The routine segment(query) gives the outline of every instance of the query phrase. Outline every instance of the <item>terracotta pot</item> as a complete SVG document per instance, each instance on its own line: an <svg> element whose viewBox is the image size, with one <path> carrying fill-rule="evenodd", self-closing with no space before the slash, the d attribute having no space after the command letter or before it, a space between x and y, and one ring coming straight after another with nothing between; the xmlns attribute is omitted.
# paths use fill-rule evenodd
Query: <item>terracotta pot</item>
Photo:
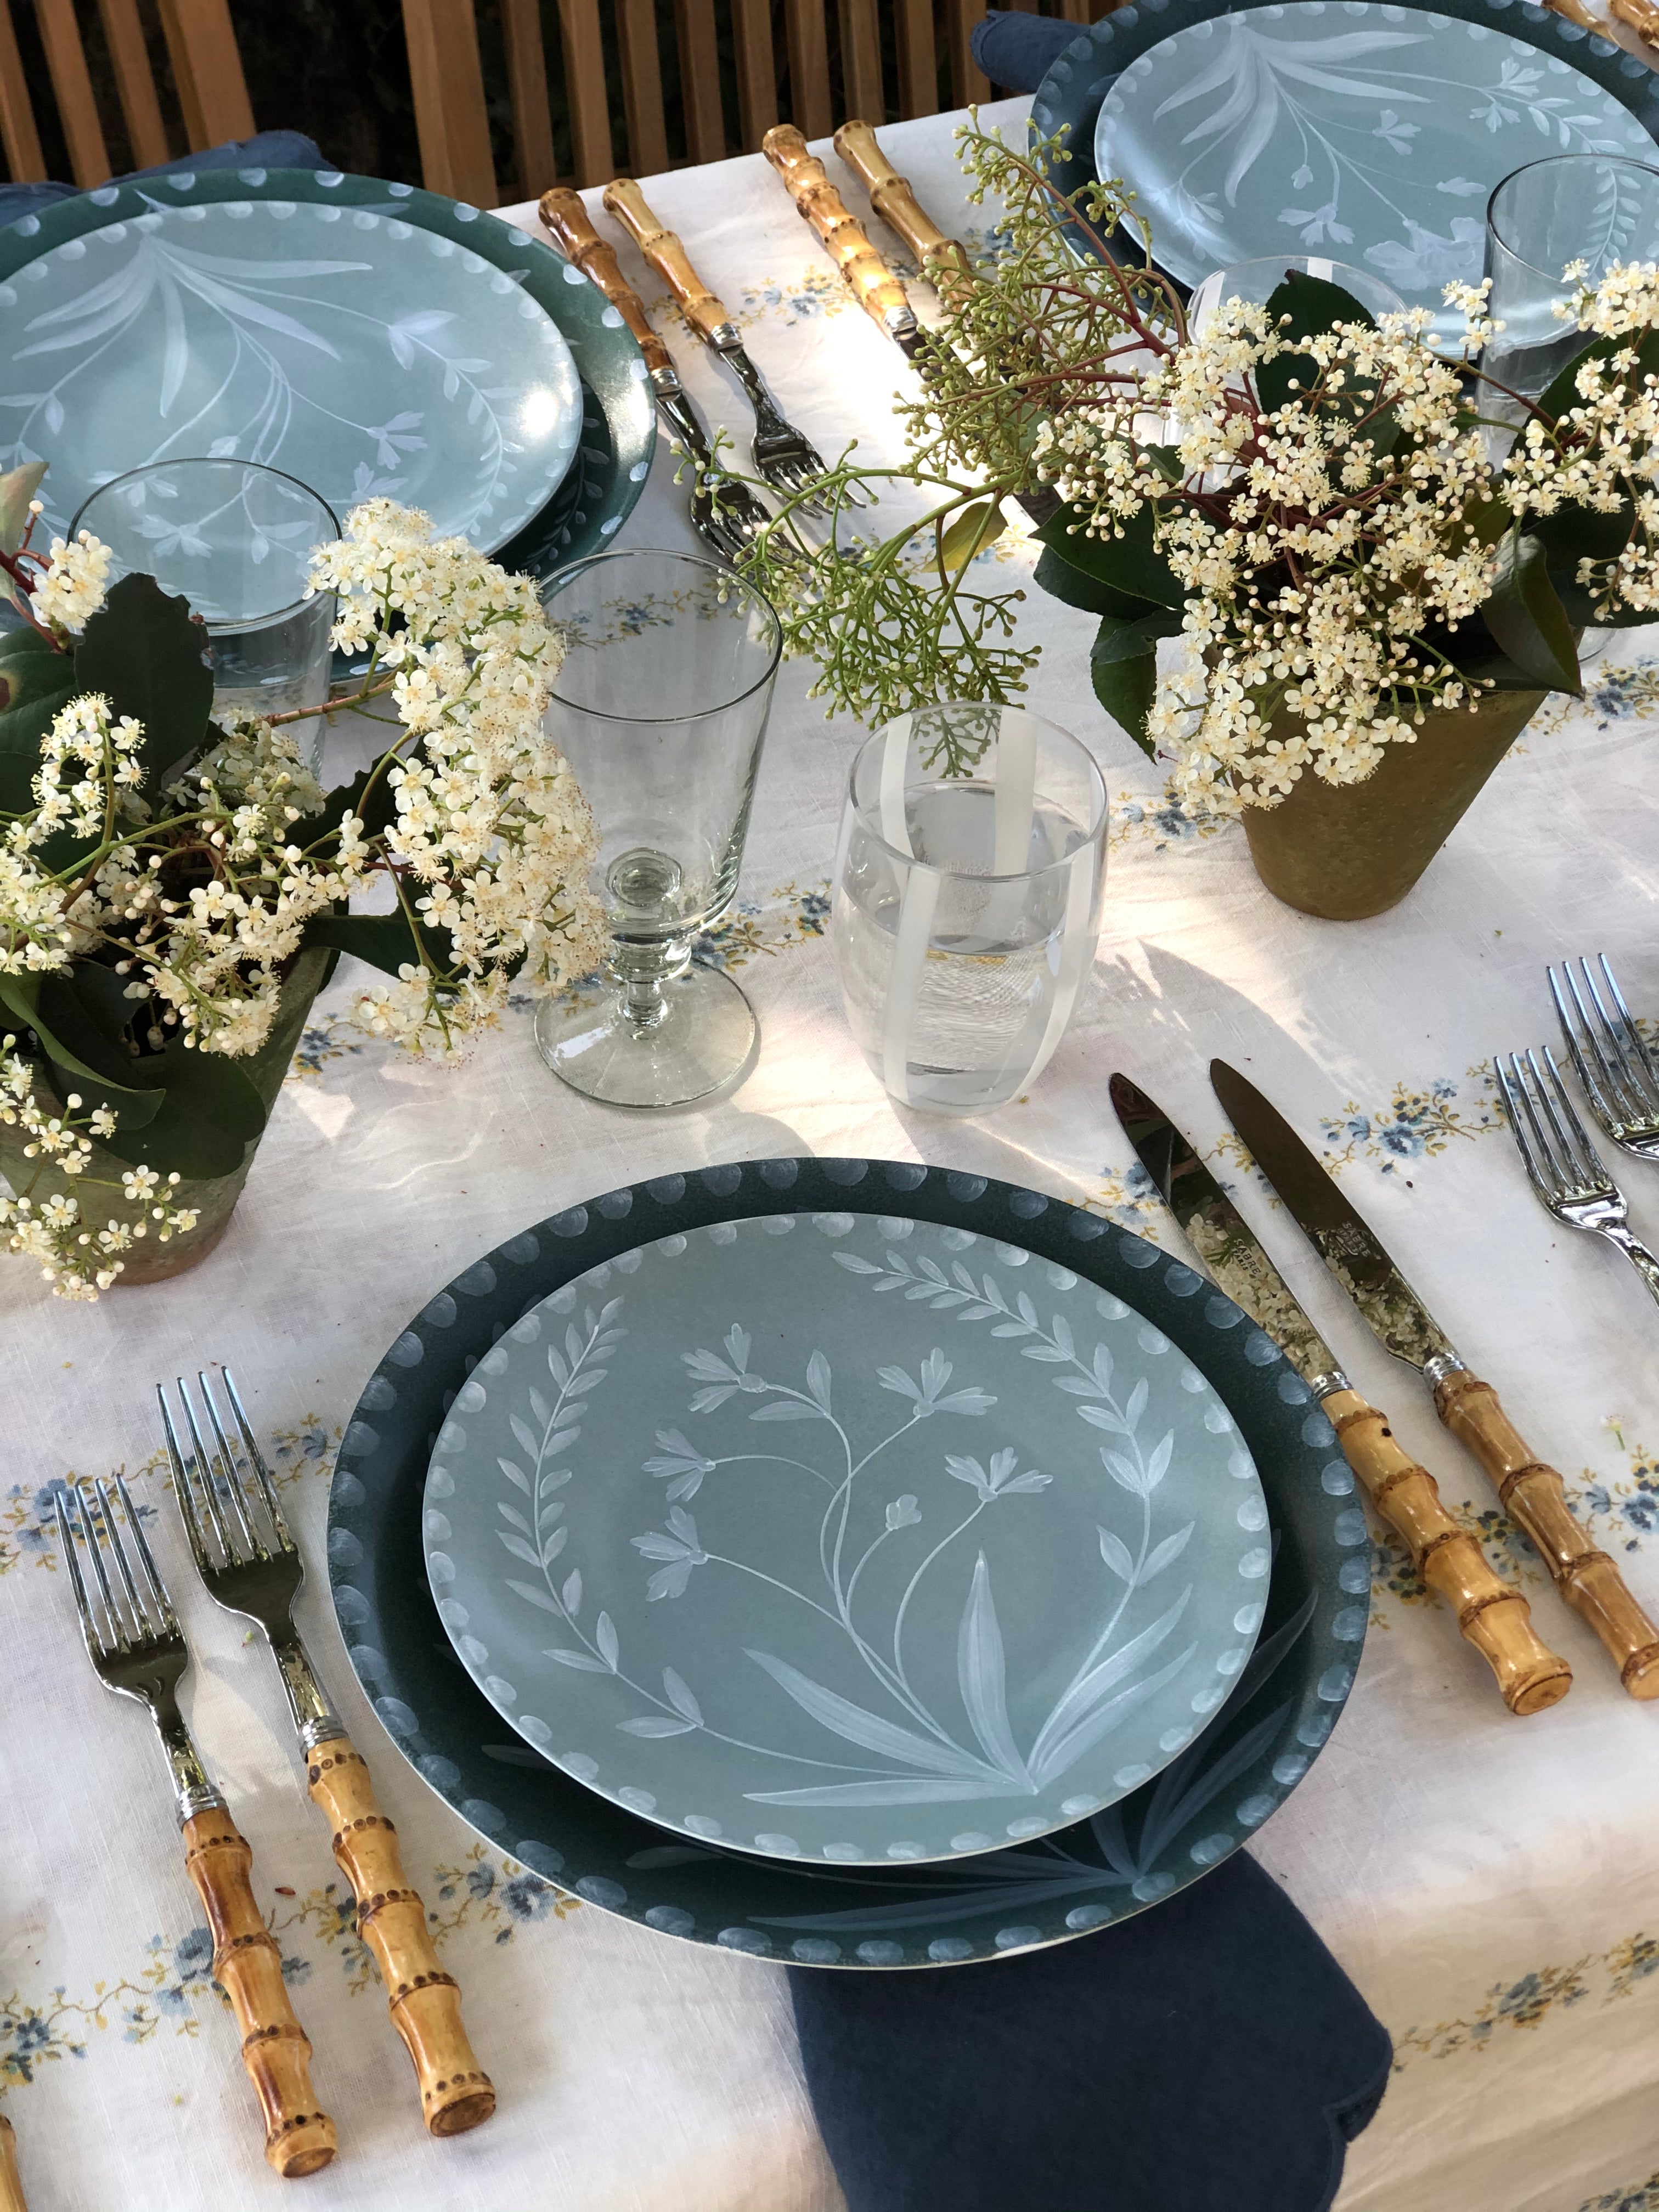
<svg viewBox="0 0 1659 2212"><path fill-rule="evenodd" d="M1430 711L1412 744L1389 744L1373 775L1361 783L1333 787L1306 771L1278 807L1247 809L1242 818L1260 879L1277 897L1301 911L1338 921L1365 918L1392 908L1413 889L1547 693L1498 690L1484 695L1474 711Z"/></svg>
<svg viewBox="0 0 1659 2212"><path fill-rule="evenodd" d="M124 1253L125 1267L116 1279L117 1289L158 1282L184 1273L206 1257L222 1241L258 1150L257 1138L248 1142L240 1167L220 1177L184 1180L169 1193L171 1204L196 1208L199 1218L193 1230L174 1232L166 1243L150 1234ZM269 1037L258 1053L240 1064L269 1112L289 1068L330 957L324 950L301 952L283 986L278 1012ZM120 1195L46 1167L33 1180L33 1194L38 1201L58 1193L76 1198L95 1231L107 1218L129 1218L133 1209ZM0 1124L0 1172L15 1190L28 1182L40 1163L22 1157L23 1133L19 1128ZM89 1172L117 1182L128 1164L95 1144Z"/></svg>

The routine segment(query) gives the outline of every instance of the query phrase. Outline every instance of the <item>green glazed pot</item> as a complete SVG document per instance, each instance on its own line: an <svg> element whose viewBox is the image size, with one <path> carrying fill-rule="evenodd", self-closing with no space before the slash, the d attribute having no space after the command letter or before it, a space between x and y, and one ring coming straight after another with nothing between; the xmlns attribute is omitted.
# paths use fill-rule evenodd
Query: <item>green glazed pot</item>
<svg viewBox="0 0 1659 2212"><path fill-rule="evenodd" d="M1498 690L1483 695L1474 711L1429 711L1413 744L1389 744L1374 772L1364 782L1334 787L1305 771L1285 799L1273 808L1249 807L1242 817L1254 863L1262 882L1277 898L1303 912L1333 920L1365 919L1394 907L1413 888L1547 694L1543 691Z"/></svg>
<svg viewBox="0 0 1659 2212"><path fill-rule="evenodd" d="M225 1233L258 1149L258 1138L248 1141L240 1167L220 1177L181 1181L168 1194L170 1204L198 1210L198 1224L189 1231L176 1231L164 1243L152 1233L129 1249L116 1288L160 1282L185 1272L210 1255ZM283 986L277 1015L264 1045L241 1065L269 1114L290 1064L317 992L321 987L331 956L325 950L311 950L300 954ZM108 1218L131 1218L133 1208L121 1195L46 1166L34 1180L32 1194L38 1202L59 1193L76 1199L95 1231ZM18 1127L0 1124L0 1173L15 1191L27 1182L40 1164L23 1156L24 1133ZM95 1144L89 1173L117 1181L128 1164Z"/></svg>

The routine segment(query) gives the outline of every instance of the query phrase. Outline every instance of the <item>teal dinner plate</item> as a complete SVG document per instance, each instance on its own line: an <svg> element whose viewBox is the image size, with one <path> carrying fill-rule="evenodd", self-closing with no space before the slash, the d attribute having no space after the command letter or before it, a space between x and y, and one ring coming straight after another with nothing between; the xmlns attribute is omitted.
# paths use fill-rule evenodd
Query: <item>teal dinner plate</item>
<svg viewBox="0 0 1659 2212"><path fill-rule="evenodd" d="M1116 177L1135 194L1159 267L1188 287L1221 266L1270 255L1312 253L1372 270L1408 302L1445 314L1441 289L1451 279L1480 279L1486 203L1493 187L1514 169L1544 155L1595 151L1652 161L1659 118L1659 80L1642 60L1528 0L1444 0L1434 9L1362 0L1280 0L1274 6L1218 8L1213 0L1133 0L1066 46L1033 99L1032 137L1068 131L1057 179L1068 192L1094 177Z"/></svg>
<svg viewBox="0 0 1659 2212"><path fill-rule="evenodd" d="M1146 1783L1190 1743L1244 1669L1266 1610L1268 1515L1252 1457L1206 1374L1122 1298L1019 1244L897 1215L833 1209L722 1221L647 1242L568 1282L513 1325L471 1374L438 1437L425 1488L426 1565L440 1615L472 1679L510 1727L578 1781L668 1829L778 1857L834 1863L945 1861L1024 1842L1096 1814Z"/></svg>
<svg viewBox="0 0 1659 2212"><path fill-rule="evenodd" d="M613 307L562 257L499 218L411 187L336 173L251 169L179 173L86 192L0 229L0 467L45 458L48 526L60 530L94 485L148 460L222 453L265 462L312 484L341 514L359 499L382 494L430 512L441 534L464 534L506 565L540 574L610 542L641 490L654 447L654 412L638 347Z"/></svg>
<svg viewBox="0 0 1659 2212"><path fill-rule="evenodd" d="M1106 1926L1173 1893L1237 1850L1294 1790L1328 1738L1350 1690L1366 1628L1370 1582L1367 1527L1328 1423L1270 1340L1194 1270L1097 1216L1016 1187L908 1163L784 1158L720 1166L609 1192L508 1239L428 1299L379 1363L343 1434L331 1489L328 1554L336 1611L357 1675L380 1717L417 1772L480 1833L516 1862L593 1904L666 1933L785 1962L886 1967L956 1963L1026 1950ZM668 1238L767 1215L796 1221L786 1238L823 1236L811 1221L851 1209L915 1224L911 1240L947 1229L1029 1253L1024 1271L1054 1265L1132 1308L1164 1339L1176 1383L1188 1366L1208 1381L1254 1462L1268 1513L1266 1611L1255 1648L1220 1705L1167 1765L1109 1807L1059 1832L944 1864L799 1863L678 1834L565 1772L504 1722L454 1650L434 1602L423 1561L422 1495L436 1439L484 1359L553 1294L598 1267ZM927 1312L960 1389L988 1328L966 1298L955 1310L872 1287L872 1297ZM648 1480L661 1511L638 1533L670 1534L669 1503L696 1516L708 1510L703 1493L666 1498L690 1468ZM1020 1492L1006 1510L1042 1505L1042 1493ZM812 1417L775 1431L799 1443ZM579 1615L597 1636L597 1615L585 1593Z"/></svg>

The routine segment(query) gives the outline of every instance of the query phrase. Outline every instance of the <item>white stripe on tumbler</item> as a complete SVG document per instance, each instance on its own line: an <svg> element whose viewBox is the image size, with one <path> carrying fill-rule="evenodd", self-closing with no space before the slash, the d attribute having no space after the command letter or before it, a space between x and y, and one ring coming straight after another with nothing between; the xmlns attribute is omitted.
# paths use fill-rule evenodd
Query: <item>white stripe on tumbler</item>
<svg viewBox="0 0 1659 2212"><path fill-rule="evenodd" d="M1024 874L1030 866L1030 848L1033 816L1036 741L1036 725L1030 714L1014 707L1002 711L996 747L994 842L992 873L1001 877Z"/></svg>
<svg viewBox="0 0 1659 2212"><path fill-rule="evenodd" d="M883 1081L890 1094L900 1103L911 1103L907 1076L916 1009L941 881L939 872L920 864L908 868L885 1000L883 1043Z"/></svg>
<svg viewBox="0 0 1659 2212"><path fill-rule="evenodd" d="M1059 1043L1073 1011L1095 947L1088 925L1096 885L1097 844L1091 841L1079 847L1069 858L1070 874L1062 928L1060 957L1054 994L1043 1037L1035 1058L1015 1089L1023 1092L1045 1068Z"/></svg>
<svg viewBox="0 0 1659 2212"><path fill-rule="evenodd" d="M905 806L905 790L912 717L905 713L884 727L878 800L880 833L885 842L902 854L913 854Z"/></svg>

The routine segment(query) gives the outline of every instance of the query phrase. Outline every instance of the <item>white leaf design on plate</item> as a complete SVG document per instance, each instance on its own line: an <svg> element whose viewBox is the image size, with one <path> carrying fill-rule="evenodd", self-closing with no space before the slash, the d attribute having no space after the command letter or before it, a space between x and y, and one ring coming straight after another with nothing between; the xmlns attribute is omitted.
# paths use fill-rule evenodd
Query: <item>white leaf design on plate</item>
<svg viewBox="0 0 1659 2212"><path fill-rule="evenodd" d="M612 1672L616 1671L618 1660L618 1641L616 1629L608 1612L601 1611L596 1625L595 1638L599 1652L606 1665Z"/></svg>
<svg viewBox="0 0 1659 2212"><path fill-rule="evenodd" d="M1181 1554L1192 1535L1195 1524L1190 1521L1182 1528L1162 1540L1150 1553L1138 1579L1141 1584L1147 1583Z"/></svg>
<svg viewBox="0 0 1659 2212"><path fill-rule="evenodd" d="M620 1731L641 1738L663 1738L679 1735L692 1731L696 1724L689 1721L659 1715L640 1717L617 1723Z"/></svg>
<svg viewBox="0 0 1659 2212"><path fill-rule="evenodd" d="M808 1389L827 1418L830 1412L831 1370L829 1363L821 1351L815 1350L808 1362L806 1375Z"/></svg>
<svg viewBox="0 0 1659 2212"><path fill-rule="evenodd" d="M504 1457L498 1456L497 1464L501 1472L521 1491L527 1496L532 1494L532 1486L529 1478L519 1466Z"/></svg>
<svg viewBox="0 0 1659 2212"><path fill-rule="evenodd" d="M688 1721L698 1725L702 1723L702 1715L697 1700L681 1676L672 1668L664 1668L662 1674L664 1689L671 1702Z"/></svg>
<svg viewBox="0 0 1659 2212"><path fill-rule="evenodd" d="M757 1409L750 1415L751 1422L798 1421L828 1418L821 1407L802 1403L797 1400L779 1400L771 1401Z"/></svg>
<svg viewBox="0 0 1659 2212"><path fill-rule="evenodd" d="M566 1611L574 1617L580 1612L582 1596L582 1580L580 1571L573 1570L564 1583L561 1594L562 1600Z"/></svg>
<svg viewBox="0 0 1659 2212"><path fill-rule="evenodd" d="M542 1449L540 1440L522 1417L515 1413L509 1417L509 1425L519 1444L533 1460L540 1459Z"/></svg>
<svg viewBox="0 0 1659 2212"><path fill-rule="evenodd" d="M1028 1779L1007 1717L1004 1647L994 1607L985 1554L980 1552L958 1631L958 1687L975 1735L988 1759L1011 1778Z"/></svg>
<svg viewBox="0 0 1659 2212"><path fill-rule="evenodd" d="M498 1539L513 1555L539 1570L542 1561L533 1545L520 1536L506 1530L497 1529L496 1533Z"/></svg>
<svg viewBox="0 0 1659 2212"><path fill-rule="evenodd" d="M1135 1580L1134 1564L1126 1545L1114 1533L1102 1527L1098 1530L1102 1558L1112 1572L1126 1583L1133 1585Z"/></svg>
<svg viewBox="0 0 1659 2212"><path fill-rule="evenodd" d="M963 1750L916 1734L870 1712L811 1680L789 1663L768 1653L749 1649L747 1656L757 1662L805 1711L841 1737L886 1756L939 1772L964 1778L1001 1779Z"/></svg>
<svg viewBox="0 0 1659 2212"><path fill-rule="evenodd" d="M603 1661L586 1652L559 1648L549 1648L544 1655L572 1668L588 1672L611 1672Z"/></svg>
<svg viewBox="0 0 1659 2212"><path fill-rule="evenodd" d="M519 1595L539 1608L556 1614L559 1609L556 1601L544 1588L508 1578L507 1587Z"/></svg>
<svg viewBox="0 0 1659 2212"><path fill-rule="evenodd" d="M497 1501L497 1510L500 1516L512 1526L528 1537L532 1533L530 1524L517 1509L504 1500Z"/></svg>
<svg viewBox="0 0 1659 2212"><path fill-rule="evenodd" d="M1040 1787L1046 1787L1133 1708L1123 1701L1132 1697L1136 1704L1188 1662L1192 1646L1170 1668L1109 1699L1106 1694L1164 1644L1183 1613L1191 1594L1190 1583L1170 1607L1145 1630L1103 1659L1085 1663L1056 1703L1033 1745L1028 1767Z"/></svg>

